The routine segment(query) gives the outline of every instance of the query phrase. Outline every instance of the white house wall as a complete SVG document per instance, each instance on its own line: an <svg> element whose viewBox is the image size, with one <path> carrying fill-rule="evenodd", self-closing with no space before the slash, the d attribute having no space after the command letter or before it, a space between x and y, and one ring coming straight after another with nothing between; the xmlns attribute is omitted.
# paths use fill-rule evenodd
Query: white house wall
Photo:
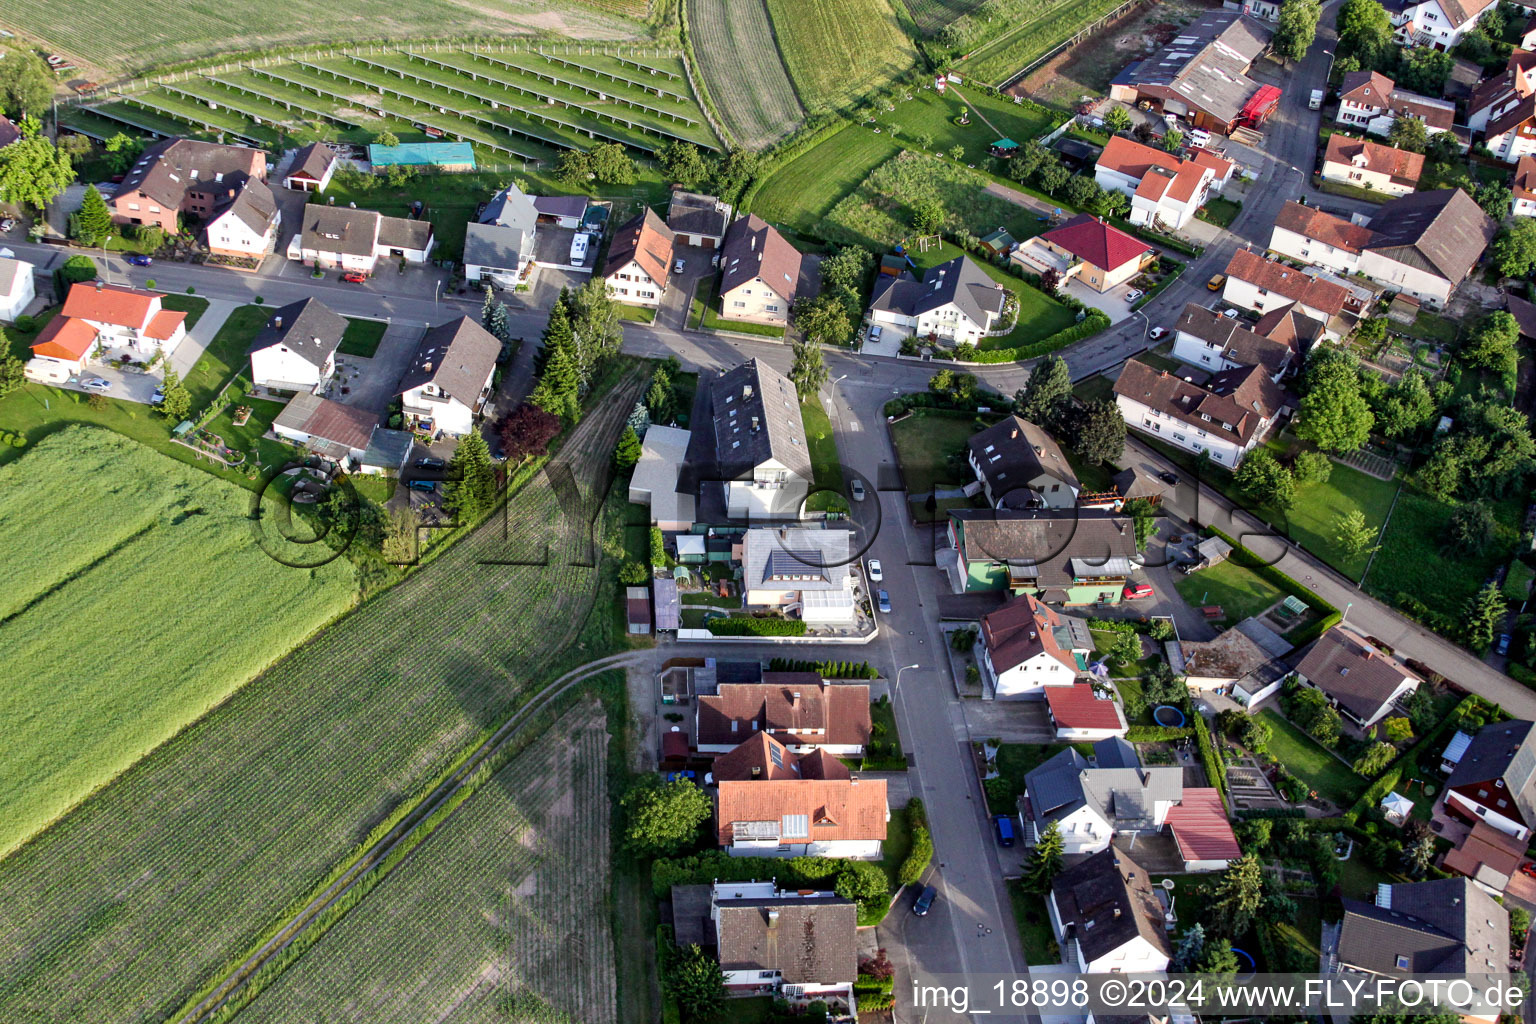
<svg viewBox="0 0 1536 1024"><path fill-rule="evenodd" d="M1204 431L1205 436L1201 437L1202 429L1166 415L1124 395L1117 395L1116 400L1128 427L1197 454L1202 450L1209 450L1214 461L1229 468L1235 468L1248 449L1235 442L1211 435L1209 431ZM1254 434L1256 444L1259 433Z"/></svg>

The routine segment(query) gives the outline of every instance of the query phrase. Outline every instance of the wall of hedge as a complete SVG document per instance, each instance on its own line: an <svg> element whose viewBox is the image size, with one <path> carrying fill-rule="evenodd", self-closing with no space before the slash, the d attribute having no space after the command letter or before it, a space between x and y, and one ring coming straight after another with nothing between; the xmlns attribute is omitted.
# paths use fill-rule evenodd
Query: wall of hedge
<svg viewBox="0 0 1536 1024"><path fill-rule="evenodd" d="M1221 753L1216 747L1204 718L1197 711L1191 715L1192 728L1206 773L1211 786L1217 789L1225 806L1229 804L1224 762Z"/></svg>
<svg viewBox="0 0 1536 1024"><path fill-rule="evenodd" d="M738 616L711 620L706 625L712 634L718 636L785 636L796 637L805 635L807 627L803 620L795 619L743 617Z"/></svg>
<svg viewBox="0 0 1536 1024"><path fill-rule="evenodd" d="M1111 326L1108 316L1099 310L1092 310L1082 321L1039 341L1015 348L1003 349L977 350L967 359L961 361L988 364L1020 361L1039 357L1098 333Z"/></svg>
<svg viewBox="0 0 1536 1024"><path fill-rule="evenodd" d="M1315 593L1272 565L1253 565L1241 559L1238 563L1288 594L1299 598L1320 614L1320 619L1299 631L1291 642L1298 647L1305 646L1341 622L1342 617L1337 608L1319 597ZM1243 559L1245 549L1241 549L1237 541L1216 528L1207 526L1205 531L1224 540L1234 548L1232 557Z"/></svg>
<svg viewBox="0 0 1536 1024"><path fill-rule="evenodd" d="M1152 725L1133 725L1128 729L1125 739L1131 743L1171 742L1187 738L1193 733L1193 729L1189 727L1171 727Z"/></svg>

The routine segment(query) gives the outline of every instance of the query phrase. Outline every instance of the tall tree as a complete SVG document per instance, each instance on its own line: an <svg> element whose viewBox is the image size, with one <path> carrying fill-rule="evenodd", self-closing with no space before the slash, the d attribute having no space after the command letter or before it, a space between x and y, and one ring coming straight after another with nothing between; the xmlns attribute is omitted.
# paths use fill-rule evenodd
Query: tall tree
<svg viewBox="0 0 1536 1024"><path fill-rule="evenodd" d="M647 775L630 789L620 801L625 820L624 837L626 847L641 857L667 856L687 849L697 843L701 825L710 817L712 806L709 796L699 787L682 778L664 782L656 775Z"/></svg>
<svg viewBox="0 0 1536 1024"><path fill-rule="evenodd" d="M819 270L823 291L846 288L857 292L862 289L866 275L873 264L873 254L862 246L848 245L840 248L821 263Z"/></svg>
<svg viewBox="0 0 1536 1024"><path fill-rule="evenodd" d="M1422 429L1435 415L1436 405L1424 375L1417 367L1410 367L1399 380L1388 388L1377 412L1377 427L1389 438L1401 438Z"/></svg>
<svg viewBox="0 0 1536 1024"><path fill-rule="evenodd" d="M174 368L167 366L161 386L163 397L158 410L171 422L178 423L188 418L191 409L192 395L182 382Z"/></svg>
<svg viewBox="0 0 1536 1024"><path fill-rule="evenodd" d="M854 323L845 305L833 296L822 294L810 299L797 302L794 308L794 324L807 339L830 344L844 345L853 339Z"/></svg>
<svg viewBox="0 0 1536 1024"><path fill-rule="evenodd" d="M1030 891L1043 894L1049 891L1051 883L1063 867L1064 842L1058 823L1053 821L1042 832L1028 859L1023 872L1024 883Z"/></svg>
<svg viewBox="0 0 1536 1024"><path fill-rule="evenodd" d="M621 143L611 142L594 145L590 151L590 155L592 170L598 181L609 184L627 185L636 182L638 174L636 165Z"/></svg>
<svg viewBox="0 0 1536 1024"><path fill-rule="evenodd" d="M1518 324L1510 313L1500 310L1482 316L1467 334L1458 352L1459 357L1469 365L1513 376L1518 361L1517 348L1520 333Z"/></svg>
<svg viewBox="0 0 1536 1024"><path fill-rule="evenodd" d="M72 236L84 245L93 247L104 244L111 235L112 229L111 213L97 187L93 184L88 186L83 198L82 207L71 219Z"/></svg>
<svg viewBox="0 0 1536 1024"><path fill-rule="evenodd" d="M569 343L556 345L549 353L538 381L529 397L533 406L556 417L574 422L580 418L580 380Z"/></svg>
<svg viewBox="0 0 1536 1024"><path fill-rule="evenodd" d="M1254 855L1248 853L1236 861L1222 874L1211 892L1206 906L1207 916L1215 929L1224 936L1240 936L1246 932L1261 904L1263 893L1263 879L1260 863Z"/></svg>
<svg viewBox="0 0 1536 1024"><path fill-rule="evenodd" d="M1401 117L1394 120L1387 137L1389 144L1393 147L1414 153L1423 153L1428 145L1428 134L1423 121L1412 117Z"/></svg>
<svg viewBox="0 0 1536 1024"><path fill-rule="evenodd" d="M1024 388L1016 393L1014 401L1015 412L1026 420L1049 429L1060 422L1071 396L1072 384L1069 369L1064 359L1058 355L1050 355L1041 361L1032 372Z"/></svg>
<svg viewBox="0 0 1536 1024"><path fill-rule="evenodd" d="M1363 68L1380 68L1396 52L1390 15L1378 0L1345 0L1337 13L1337 32L1341 51L1358 59Z"/></svg>
<svg viewBox="0 0 1536 1024"><path fill-rule="evenodd" d="M1260 447L1248 453L1234 473L1233 482L1246 495L1262 504L1281 511L1291 508L1295 501L1295 483L1291 470L1279 462L1269 449Z"/></svg>
<svg viewBox="0 0 1536 1024"><path fill-rule="evenodd" d="M570 320L574 343L573 351L583 392L589 384L599 362L617 353L622 342L619 305L608 292L605 282L595 277L571 295L571 313Z"/></svg>
<svg viewBox="0 0 1536 1024"><path fill-rule="evenodd" d="M1445 85L1454 63L1451 53L1425 46L1410 48L1401 52L1395 80L1403 84L1404 88L1422 94L1437 96L1444 92Z"/></svg>
<svg viewBox="0 0 1536 1024"><path fill-rule="evenodd" d="M1229 939L1223 938L1208 945L1196 969L1199 973L1220 976L1230 979L1235 977L1239 966L1239 962Z"/></svg>
<svg viewBox="0 0 1536 1024"><path fill-rule="evenodd" d="M614 452L615 465L620 469L627 469L634 466L639 460L642 454L642 444L638 435L633 427L626 425Z"/></svg>
<svg viewBox="0 0 1536 1024"><path fill-rule="evenodd" d="M1495 635L1502 627L1508 610L1506 602L1497 584L1490 582L1467 600L1463 613L1463 638L1469 647L1478 650L1484 650L1491 646Z"/></svg>
<svg viewBox="0 0 1536 1024"><path fill-rule="evenodd" d="M54 90L54 81L42 59L29 49L7 48L0 51L0 109L10 113L14 120L17 114L41 118L48 109Z"/></svg>
<svg viewBox="0 0 1536 1024"><path fill-rule="evenodd" d="M1173 957L1173 969L1182 974L1192 971L1201 958L1205 943L1205 927L1197 921L1188 926L1181 935Z"/></svg>
<svg viewBox="0 0 1536 1024"><path fill-rule="evenodd" d="M495 502L496 476L488 445L480 431L474 428L460 439L449 462L450 479L445 485L445 506L462 521L472 520L490 509Z"/></svg>
<svg viewBox="0 0 1536 1024"><path fill-rule="evenodd" d="M1320 7L1316 0L1284 0L1280 9L1277 27L1272 41L1273 51L1287 61L1298 62L1304 58L1313 41L1320 16Z"/></svg>
<svg viewBox="0 0 1536 1024"><path fill-rule="evenodd" d="M1502 275L1513 277L1527 277L1536 269L1536 220L1526 217L1516 217L1511 224L1501 230L1493 241L1490 251L1494 265Z"/></svg>
<svg viewBox="0 0 1536 1024"><path fill-rule="evenodd" d="M28 115L18 125L20 139L0 150L0 201L29 205L41 213L46 205L62 193L76 179L69 157L41 133L41 127L37 118Z"/></svg>
<svg viewBox="0 0 1536 1024"><path fill-rule="evenodd" d="M667 146L659 155L659 164L666 178L673 182L693 189L709 177L709 168L699 151L697 146L692 143L678 140Z"/></svg>
<svg viewBox="0 0 1536 1024"><path fill-rule="evenodd" d="M1353 359L1342 353L1342 357L1329 354L1310 358L1304 380L1305 393L1300 403L1300 414L1295 433L1326 451L1343 452L1358 450L1367 441L1374 422L1374 416L1360 390L1358 369Z"/></svg>
<svg viewBox="0 0 1536 1024"><path fill-rule="evenodd" d="M793 349L793 361L788 377L795 385L801 403L810 400L830 377L824 363L820 345L813 341L807 340L794 343Z"/></svg>
<svg viewBox="0 0 1536 1024"><path fill-rule="evenodd" d="M673 419L675 400L671 376L666 366L657 366L646 395L645 403L653 422L664 423Z"/></svg>
<svg viewBox="0 0 1536 1024"><path fill-rule="evenodd" d="M25 364L21 359L8 352L0 352L0 398L19 389L26 383L24 371Z"/></svg>
<svg viewBox="0 0 1536 1024"><path fill-rule="evenodd" d="M397 147L399 143L398 137L391 131L386 129L376 134L373 142L382 147Z"/></svg>
<svg viewBox="0 0 1536 1024"><path fill-rule="evenodd" d="M696 943L686 950L671 954L661 975L661 985L683 1011L684 1018L691 1021L710 1020L717 1016L725 1003L726 997L723 973L716 959L702 950Z"/></svg>
<svg viewBox="0 0 1536 1024"><path fill-rule="evenodd" d="M1117 134L1130 128L1132 123L1130 115L1123 107L1115 106L1106 111L1103 117L1105 127L1113 134Z"/></svg>
<svg viewBox="0 0 1536 1024"><path fill-rule="evenodd" d="M713 179L716 195L724 201L733 205L739 202L741 195L757 174L760 160L755 152L737 148L729 151L726 156L717 162Z"/></svg>
<svg viewBox="0 0 1536 1024"><path fill-rule="evenodd" d="M1118 406L1113 400L1101 399L1089 403L1072 416L1072 447L1092 464L1111 463L1123 456L1126 436L1126 424Z"/></svg>
<svg viewBox="0 0 1536 1024"><path fill-rule="evenodd" d="M1350 560L1357 559L1374 551L1379 545L1375 544L1378 533L1378 529L1368 523L1363 512L1359 508L1340 513L1335 526L1334 541Z"/></svg>
<svg viewBox="0 0 1536 1024"><path fill-rule="evenodd" d="M583 188L593 179L594 173L591 157L585 152L577 150L565 150L559 154L554 175L562 185L574 189Z"/></svg>

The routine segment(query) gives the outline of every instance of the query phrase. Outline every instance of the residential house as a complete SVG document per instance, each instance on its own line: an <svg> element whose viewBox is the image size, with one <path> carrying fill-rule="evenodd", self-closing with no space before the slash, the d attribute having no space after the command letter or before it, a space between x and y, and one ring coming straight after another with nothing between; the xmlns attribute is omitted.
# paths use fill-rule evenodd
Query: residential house
<svg viewBox="0 0 1536 1024"><path fill-rule="evenodd" d="M1263 122L1279 102L1279 88L1260 85L1247 75L1250 66L1269 46L1273 30L1258 21L1237 12L1217 10L1200 15L1193 22L1179 28L1171 40L1153 54L1127 68L1111 82L1110 98L1130 103L1149 102L1159 112L1185 118L1196 127L1225 135L1239 127L1255 127Z"/></svg>
<svg viewBox="0 0 1536 1024"><path fill-rule="evenodd" d="M236 194L232 200L215 210L207 222L205 232L209 251L213 256L260 261L274 249L281 220L281 211L269 186L261 179L251 179Z"/></svg>
<svg viewBox="0 0 1536 1024"><path fill-rule="evenodd" d="M1046 687L1043 692L1046 700L1048 715L1055 730L1056 739L1063 742L1096 741L1125 736L1128 726L1125 716L1109 684L1080 681L1067 685Z"/></svg>
<svg viewBox="0 0 1536 1024"><path fill-rule="evenodd" d="M1034 274L1042 275L1055 274L1062 283L1076 278L1099 293L1105 293L1129 282L1157 259L1157 252L1152 246L1088 214L1079 214L1057 227L1025 242L1009 258Z"/></svg>
<svg viewBox="0 0 1536 1024"><path fill-rule="evenodd" d="M680 490L678 484L680 471L684 463L691 436L690 431L674 427L653 424L646 429L642 445L642 455L631 473L628 501L649 507L652 525L668 532L684 532L691 529L695 520L695 500L693 495Z"/></svg>
<svg viewBox="0 0 1536 1024"><path fill-rule="evenodd" d="M797 293L802 256L780 233L755 214L736 219L727 231L721 253L721 317L725 319L782 325L786 324Z"/></svg>
<svg viewBox="0 0 1536 1024"><path fill-rule="evenodd" d="M1512 201L1512 212L1514 216L1536 216L1536 155L1527 155L1521 157L1517 164L1511 184Z"/></svg>
<svg viewBox="0 0 1536 1024"><path fill-rule="evenodd" d="M850 532L841 529L749 528L744 537L742 585L745 605L751 608L770 608L797 613L806 623L847 624L856 620L856 609L849 565L852 560Z"/></svg>
<svg viewBox="0 0 1536 1024"><path fill-rule="evenodd" d="M1300 350L1283 341L1273 339L1246 328L1236 318L1223 316L1211 309L1188 302L1175 323L1173 357L1211 372L1219 372L1254 366L1261 367L1272 382L1278 383L1300 360Z"/></svg>
<svg viewBox="0 0 1536 1024"><path fill-rule="evenodd" d="M0 256L0 321L12 322L22 315L35 296L34 266L23 260Z"/></svg>
<svg viewBox="0 0 1536 1024"><path fill-rule="evenodd" d="M392 167L411 168L424 171L453 173L473 171L476 165L472 143L467 142L442 141L438 142L406 142L391 146L372 144L368 147L370 166L375 173L381 173Z"/></svg>
<svg viewBox="0 0 1536 1024"><path fill-rule="evenodd" d="M1082 973L1159 973L1167 970L1173 951L1164 922L1164 913L1147 872L1124 850L1106 850L1060 871L1052 881L1047 903L1050 920L1064 959Z"/></svg>
<svg viewBox="0 0 1536 1024"><path fill-rule="evenodd" d="M178 233L181 213L204 220L231 202L251 179L265 181L267 173L266 153L258 149L174 138L155 143L142 152L107 203L115 223L160 226L169 236Z"/></svg>
<svg viewBox="0 0 1536 1024"><path fill-rule="evenodd" d="M1536 93L1512 97L1507 93L1495 114L1491 112L1485 131L1484 144L1497 159L1513 164L1525 156L1536 154Z"/></svg>
<svg viewBox="0 0 1536 1024"><path fill-rule="evenodd" d="M1467 33L1474 28L1481 17L1498 6L1495 0L1397 0L1388 7L1397 40L1407 46L1423 46L1442 51L1453 51Z"/></svg>
<svg viewBox="0 0 1536 1024"><path fill-rule="evenodd" d="M1471 131L1487 133L1491 122L1502 117L1536 92L1536 54L1528 48L1517 47L1512 50L1503 70L1489 75L1476 84L1467 102L1467 126Z"/></svg>
<svg viewBox="0 0 1536 1024"><path fill-rule="evenodd" d="M44 327L31 345L33 356L24 366L26 378L45 383L60 383L79 373L99 355L102 360L121 357L147 363L159 356L168 359L186 336L186 313L163 309L161 293L105 284L100 281L73 284L61 309Z"/></svg>
<svg viewBox="0 0 1536 1024"><path fill-rule="evenodd" d="M506 289L514 288L524 281L533 264L535 248L535 237L532 231L497 224L474 223L467 225L464 246L464 271L466 280L476 283L488 283Z"/></svg>
<svg viewBox="0 0 1536 1024"><path fill-rule="evenodd" d="M1283 256L1316 264L1340 274L1360 274L1421 301L1442 307L1479 261L1497 229L1493 221L1461 189L1445 189L1411 194L1383 203L1367 224L1347 221L1300 203L1288 202L1277 217L1269 247Z"/></svg>
<svg viewBox="0 0 1536 1024"><path fill-rule="evenodd" d="M378 413L359 406L345 404L302 391L291 398L273 422L272 429L277 434L324 457L346 465L349 471L373 474L388 472L398 473L402 469L412 441L409 433L380 429ZM375 444L376 435L382 432L386 435L400 435L404 443ZM398 454L385 459L370 459L370 447L380 454L387 450ZM386 436L378 441L391 442Z"/></svg>
<svg viewBox="0 0 1536 1024"><path fill-rule="evenodd" d="M1232 179L1238 165L1234 162L1223 157L1213 150L1191 144L1184 147L1188 160L1212 170L1211 191L1220 192Z"/></svg>
<svg viewBox="0 0 1536 1024"><path fill-rule="evenodd" d="M1278 22L1280 6L1279 0L1223 0L1223 8L1227 10L1241 10L1244 14L1270 22ZM1100 1016L1100 1024L1105 1024Z"/></svg>
<svg viewBox="0 0 1536 1024"><path fill-rule="evenodd" d="M1185 161L1163 150L1144 145L1122 136L1113 136L1100 155L1095 168L1095 179L1102 188L1122 193L1131 199L1130 220L1131 224L1159 226L1172 231L1182 229L1205 203L1210 193L1215 173L1213 168L1193 160Z"/></svg>
<svg viewBox="0 0 1536 1024"><path fill-rule="evenodd" d="M1378 886L1375 903L1344 898L1334 971L1388 977L1427 975L1503 974L1510 969L1509 912L1469 878L1452 878ZM1462 1020L1496 1022L1498 1014L1463 1014Z"/></svg>
<svg viewBox="0 0 1536 1024"><path fill-rule="evenodd" d="M1355 71L1346 73L1342 81L1339 94L1340 104L1336 119L1339 124L1385 137L1398 117L1411 117L1422 121L1428 135L1452 130L1455 119L1455 104L1445 100L1424 96L1397 88L1393 80L1376 71Z"/></svg>
<svg viewBox="0 0 1536 1024"><path fill-rule="evenodd" d="M1076 616L1059 613L1026 594L1014 598L981 618L978 645L978 661L997 698L1043 697L1047 688L1053 690L1068 687L1088 668L1088 660L1094 649L1086 621Z"/></svg>
<svg viewBox="0 0 1536 1024"><path fill-rule="evenodd" d="M889 820L885 779L856 779L841 760L819 748L807 754L795 754L768 733L759 732L715 760L711 769L717 783L716 802L717 843L733 856L817 856L852 859L879 860Z"/></svg>
<svg viewBox="0 0 1536 1024"><path fill-rule="evenodd" d="M989 335L997 333L1009 292L967 257L960 256L926 271L921 282L908 271L894 277L882 275L876 279L869 310L871 323L898 334L958 343L977 344Z"/></svg>
<svg viewBox="0 0 1536 1024"><path fill-rule="evenodd" d="M335 149L326 143L316 142L305 146L298 151L283 181L284 187L291 190L322 193L326 190L339 164L339 157Z"/></svg>
<svg viewBox="0 0 1536 1024"><path fill-rule="evenodd" d="M1354 139L1339 133L1329 137L1324 156L1321 175L1323 179L1393 196L1405 195L1415 191L1423 171L1424 155L1361 139Z"/></svg>
<svg viewBox="0 0 1536 1024"><path fill-rule="evenodd" d="M311 204L304 207L300 231L289 241L287 259L302 261L304 266L371 273L379 259L398 259L413 264L426 263L436 242L430 221L385 216L370 210Z"/></svg>
<svg viewBox="0 0 1536 1024"><path fill-rule="evenodd" d="M1004 589L1033 595L1045 603L1070 605L1119 604L1124 587L1139 563L1132 519L1102 509L1038 510L951 510L946 531L947 546L937 554L955 593Z"/></svg>
<svg viewBox="0 0 1536 1024"><path fill-rule="evenodd" d="M1132 751L1128 754L1115 738L1094 743L1095 760L1086 759L1074 746L1065 749L1025 775L1023 823L1025 841L1032 846L1050 825L1055 824L1063 840L1065 855L1096 853L1108 849L1116 835L1155 834L1165 826L1168 812L1183 799L1183 770L1175 766L1144 767ZM1100 763L1100 749L1113 756L1105 763Z"/></svg>
<svg viewBox="0 0 1536 1024"><path fill-rule="evenodd" d="M674 254L675 235L654 211L648 208L617 230L611 242L601 275L614 298L626 304L657 307L666 289Z"/></svg>
<svg viewBox="0 0 1536 1024"><path fill-rule="evenodd" d="M724 499L720 513L703 516L707 522L726 517L735 522L798 519L814 478L796 387L774 368L754 358L718 376L704 386L705 404L695 415L682 488L693 491L709 512Z"/></svg>
<svg viewBox="0 0 1536 1024"><path fill-rule="evenodd" d="M461 317L427 330L398 387L405 421L414 429L435 436L462 436L470 432L491 393L494 371L501 352L501 342L468 316Z"/></svg>
<svg viewBox="0 0 1536 1024"><path fill-rule="evenodd" d="M1294 305L1301 313L1325 325L1325 336L1334 341L1353 328L1353 320L1363 314L1364 307L1344 285L1300 270L1278 260L1268 259L1244 247L1234 252L1225 270L1226 278L1221 298L1228 304L1264 314L1281 307Z"/></svg>
<svg viewBox="0 0 1536 1024"><path fill-rule="evenodd" d="M675 189L670 200L666 223L680 245L717 249L723 242L731 217L731 206L715 197Z"/></svg>
<svg viewBox="0 0 1536 1024"><path fill-rule="evenodd" d="M726 753L757 732L767 733L794 754L807 754L817 749L841 757L863 757L871 731L869 686L865 684L828 684L814 672L764 672L762 683L720 684L715 694L700 695L695 706L695 747L699 753Z"/></svg>
<svg viewBox="0 0 1536 1024"><path fill-rule="evenodd" d="M516 228L532 235L537 226L539 215L535 202L515 185L510 185L498 190L485 205L477 219L478 223Z"/></svg>
<svg viewBox="0 0 1536 1024"><path fill-rule="evenodd" d="M1126 362L1114 387L1115 399L1129 427L1198 454L1206 451L1218 465L1234 469L1248 452L1261 443L1293 407L1291 396L1272 380L1264 366L1244 365L1216 372L1199 384L1133 359Z"/></svg>
<svg viewBox="0 0 1536 1024"><path fill-rule="evenodd" d="M307 298L276 309L252 342L250 353L251 377L255 385L277 391L314 392L334 375L336 353L347 327L347 320L329 309L319 299Z"/></svg>
<svg viewBox="0 0 1536 1024"><path fill-rule="evenodd" d="M995 508L1023 508L1034 507L1069 508L1075 505L1081 486L1069 462L1054 439L1040 427L1015 415L1010 415L998 423L971 436L968 442L968 461L989 503Z"/></svg>
<svg viewBox="0 0 1536 1024"><path fill-rule="evenodd" d="M1422 680L1399 660L1379 649L1359 634L1345 626L1336 626L1314 642L1296 666L1295 675L1298 681L1322 691L1342 715L1361 729L1368 729L1388 714L1398 702L1404 701L1416 691Z"/></svg>
<svg viewBox="0 0 1536 1024"><path fill-rule="evenodd" d="M1282 659L1291 651L1293 645L1251 616L1209 641L1183 641L1177 646L1182 667L1175 666L1191 690L1232 696L1235 701L1248 707L1274 693L1291 671Z"/></svg>
<svg viewBox="0 0 1536 1024"><path fill-rule="evenodd" d="M1536 822L1536 724L1523 719L1485 725L1473 738L1457 762L1446 783L1444 806L1449 815L1471 823L1482 822L1527 844L1530 840L1532 828Z"/></svg>
<svg viewBox="0 0 1536 1024"><path fill-rule="evenodd" d="M1252 332L1270 341L1285 345L1295 353L1307 353L1314 344L1330 337L1327 324L1304 313L1295 302L1277 308L1265 314L1253 325Z"/></svg>
<svg viewBox="0 0 1536 1024"><path fill-rule="evenodd" d="M707 886L679 886L672 888L676 940L683 949L690 945L714 948L724 979L725 992L731 996L774 995L792 1001L819 1000L852 1005L852 987L857 978L857 903L827 890L780 891L773 881L734 882L726 881ZM693 901L679 895L689 889L703 890L702 899ZM707 916L688 910L696 901Z"/></svg>
<svg viewBox="0 0 1536 1024"><path fill-rule="evenodd" d="M1475 882L1486 891L1503 893L1526 859L1526 842L1481 821L1476 821L1457 847L1446 852L1441 863L1445 870L1463 875Z"/></svg>

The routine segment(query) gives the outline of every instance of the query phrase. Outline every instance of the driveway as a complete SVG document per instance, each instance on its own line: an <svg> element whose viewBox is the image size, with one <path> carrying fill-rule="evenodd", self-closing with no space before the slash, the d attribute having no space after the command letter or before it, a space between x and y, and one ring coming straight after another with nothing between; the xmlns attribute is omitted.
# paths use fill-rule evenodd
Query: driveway
<svg viewBox="0 0 1536 1024"><path fill-rule="evenodd" d="M692 300L696 289L702 289L705 302L709 299L710 280L716 272L711 261L718 250L692 246L677 246L674 251L674 267L669 269L669 281L655 320L657 326L680 329L685 327ZM677 260L683 260L684 268L681 274L674 272Z"/></svg>
<svg viewBox="0 0 1536 1024"><path fill-rule="evenodd" d="M340 384L327 396L344 403L365 408L382 416L398 393L398 385L426 331L423 327L395 323L388 326L373 357L338 355L337 360Z"/></svg>
<svg viewBox="0 0 1536 1024"><path fill-rule="evenodd" d="M225 300L210 299L208 307L171 356L171 365L184 380L231 313L238 307L237 303Z"/></svg>

